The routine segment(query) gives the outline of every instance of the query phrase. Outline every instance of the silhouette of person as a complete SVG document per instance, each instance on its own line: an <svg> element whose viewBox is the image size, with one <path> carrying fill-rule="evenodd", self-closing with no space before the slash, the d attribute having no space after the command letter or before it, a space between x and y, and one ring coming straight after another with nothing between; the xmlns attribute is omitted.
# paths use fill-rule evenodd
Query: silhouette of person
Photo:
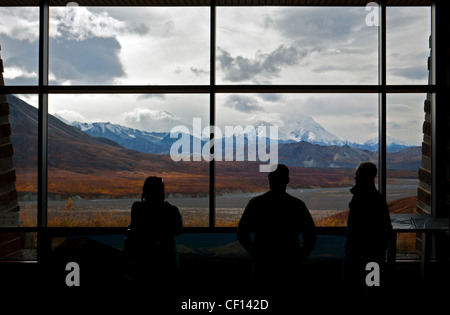
<svg viewBox="0 0 450 315"><path fill-rule="evenodd" d="M358 294L366 294L368 288L365 282L366 277L369 271L366 271L366 265L370 262L376 262L381 270L384 264L388 244L392 227L386 201L378 191L375 186L375 178L377 174L377 168L375 164L371 162L364 162L359 164L354 175L355 185L350 190L353 196L349 204L349 211L344 249L343 276L344 285L352 292Z"/></svg>
<svg viewBox="0 0 450 315"><path fill-rule="evenodd" d="M291 284L296 284L300 274L302 261L308 257L315 245L317 237L314 222L304 202L286 192L286 187L290 180L288 168L282 164L278 164L275 170L268 174L270 191L251 199L245 209L238 225L237 238L244 249L254 257L253 276L256 284L268 288L281 286L292 288ZM303 245L301 245L300 238L301 233L303 237Z"/></svg>
<svg viewBox="0 0 450 315"><path fill-rule="evenodd" d="M126 253L127 251L130 267L131 291L133 295L139 297L162 296L168 292L173 284L178 266L178 258L177 247L175 241L175 237L181 234L183 226L182 217L178 208L165 201L165 186L162 178L154 176L150 176L144 182L141 200L134 202L131 208L131 222L127 234Z"/></svg>

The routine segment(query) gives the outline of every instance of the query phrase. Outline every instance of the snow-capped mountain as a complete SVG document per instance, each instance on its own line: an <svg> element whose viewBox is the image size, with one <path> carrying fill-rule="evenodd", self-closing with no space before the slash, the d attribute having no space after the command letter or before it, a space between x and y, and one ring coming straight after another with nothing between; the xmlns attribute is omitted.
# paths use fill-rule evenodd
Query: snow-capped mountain
<svg viewBox="0 0 450 315"><path fill-rule="evenodd" d="M136 150L141 152L157 154L169 154L171 145L177 140L170 137L170 129L163 132L149 132L131 128L108 122L85 123L76 121L69 124L94 137L102 137L114 141L127 148ZM278 134L277 136L279 143L291 143L303 141L320 145L336 145L341 146L347 144L345 141L330 133L318 123L308 116L304 116L300 121L286 121L283 127L278 129ZM252 142L257 141L257 137L263 136L258 134L258 126L262 126L266 127L266 131L265 138L274 138L270 131L270 124L261 121L255 124L254 132L250 132L242 126L243 133L239 133L232 135L226 133L226 127L222 132L222 138L223 150L228 145L248 145L248 141ZM234 130L238 132L237 126L233 126ZM191 126L185 126L191 131ZM201 139L204 141L208 139Z"/></svg>
<svg viewBox="0 0 450 315"><path fill-rule="evenodd" d="M311 117L305 116L299 121L294 122L288 121L282 129L281 135L288 139L293 140L296 142L305 141L313 144L326 145L337 145L341 146L346 144L347 142L331 133L318 123Z"/></svg>
<svg viewBox="0 0 450 315"><path fill-rule="evenodd" d="M170 132L149 132L131 128L108 122L85 123L81 122L72 122L71 125L92 136L105 138L114 141L127 148L146 153L159 154L169 154L171 145L178 139L170 137ZM373 152L378 151L378 138L371 139L361 144L347 141L339 138L328 131L310 117L306 117L300 122L286 122L283 128L278 130L278 140L280 144L285 143L297 143L301 141L323 146L347 146ZM254 133L236 134L232 136L228 135L222 130L222 147L224 150L227 145L236 146L242 145L247 146L249 142L253 143L257 141L257 126ZM398 152L410 146L391 137L387 137L387 153L393 153ZM271 138L268 124L260 121L259 126L267 126L265 138ZM202 138L202 143L207 140ZM246 131L244 127L242 130Z"/></svg>
<svg viewBox="0 0 450 315"><path fill-rule="evenodd" d="M347 144L348 142L338 137L327 130L310 116L305 115L294 121L289 119L284 119L282 125L278 127L278 138L280 142L285 143L305 141L313 144L326 145L337 145L341 146ZM269 136L269 127L274 124L264 121L259 121L254 124L256 126L267 126L267 136Z"/></svg>
<svg viewBox="0 0 450 315"><path fill-rule="evenodd" d="M180 120L173 114L167 111L155 110L150 109L146 108L135 108L135 109L122 115L122 118L126 124L143 131L162 133L170 132L173 127L180 126L185 126L191 129L190 124Z"/></svg>
<svg viewBox="0 0 450 315"><path fill-rule="evenodd" d="M122 138L133 138L145 136L148 136L159 139L162 139L165 133L152 133L131 128L127 127L117 124L113 124L109 122L105 122L85 123L75 121L70 124L76 127L81 130L93 136L98 137L105 137L105 135L110 135Z"/></svg>
<svg viewBox="0 0 450 315"><path fill-rule="evenodd" d="M147 132L110 123L87 123L73 122L72 126L65 123L53 115L49 115L49 165L54 168L69 170L78 170L83 173L92 170L131 170L148 168L148 161L159 167L170 169L174 167L186 167L175 163L167 155L177 138L170 138L170 133L164 132ZM292 166L328 168L354 168L360 161L377 160L378 156L377 152L345 145L324 145L312 144L305 141L296 142L292 139L279 140L278 157L279 162ZM14 162L17 167L32 167L37 165L36 156L37 126L38 116L37 109L14 96L8 95L8 102L10 106L10 119L13 130L12 135L15 153ZM420 167L422 156L422 150L420 146L410 146L400 151L387 154L387 163L390 169L403 169L416 170ZM198 154L193 145L193 136L190 135L191 148L187 154L192 155ZM378 139L374 139L365 143L368 147L376 145ZM248 146L253 141L246 138L243 146ZM391 138L387 140L390 145L399 143ZM222 139L222 148L225 148L225 139ZM202 140L201 145L203 149L205 143ZM234 154L238 155L239 151L235 150ZM143 166L137 168L136 163Z"/></svg>
<svg viewBox="0 0 450 315"><path fill-rule="evenodd" d="M386 141L387 141L386 146L386 151L389 153L393 153L398 152L406 148L411 147L411 145L409 145L394 138L389 136L387 136ZM354 143L349 145L355 148L357 148L370 151L378 151L378 138L373 138L361 144Z"/></svg>
<svg viewBox="0 0 450 315"><path fill-rule="evenodd" d="M152 132L148 132L119 125L108 122L82 123L83 122L72 122L71 125L92 136L106 138L115 142L127 148L146 153L161 154L168 154L170 150L170 147L173 142L169 133Z"/></svg>
<svg viewBox="0 0 450 315"><path fill-rule="evenodd" d="M378 138L371 139L363 143L353 143L340 138L334 135L309 116L303 116L300 121L285 120L282 127L278 129L279 159L288 165L310 167L350 167L355 165L356 161L365 160L377 160ZM109 139L129 149L151 154L170 154L171 147L179 138L170 138L170 130L162 132L149 132L131 128L108 122L99 122L91 123L73 122L71 125L94 137ZM222 155L229 154L230 148L235 158L239 160L246 160L250 148L256 149L255 145L261 141L262 136L265 140L268 149L269 145L269 138L273 138L270 129L271 124L263 121L254 123L255 127L235 126L231 128L233 134L227 133L227 127L222 128ZM391 137L387 137L387 150L388 154L394 154L407 148L411 147ZM202 154L197 152L193 143L194 136L190 134L190 152L180 154ZM258 126L266 127L266 134L258 133ZM421 160L414 160L411 165L415 168ZM201 139L201 149L208 139ZM194 132L191 126L186 126L190 132ZM419 154L414 151L415 155Z"/></svg>

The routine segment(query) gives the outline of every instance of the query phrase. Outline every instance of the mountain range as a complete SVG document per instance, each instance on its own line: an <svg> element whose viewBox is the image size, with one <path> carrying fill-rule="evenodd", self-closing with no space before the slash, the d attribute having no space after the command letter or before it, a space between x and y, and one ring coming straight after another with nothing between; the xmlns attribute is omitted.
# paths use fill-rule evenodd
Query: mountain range
<svg viewBox="0 0 450 315"><path fill-rule="evenodd" d="M336 146L321 146L303 142L288 144L283 144L279 146L279 162L291 166L321 168L354 168L362 161L378 161L378 152L371 151L358 148L351 147L347 145L342 147ZM386 157L388 169L395 170L418 170L421 164L422 152L421 147L408 147L400 151L387 153Z"/></svg>
<svg viewBox="0 0 450 315"><path fill-rule="evenodd" d="M65 122L94 137L109 139L127 148L146 153L153 154L170 154L170 149L177 138L170 138L170 132L149 132L131 128L117 124L113 124L109 122L102 122L86 123L75 121L71 123ZM303 125L296 127L291 125L290 132L281 132L285 137L278 140L279 145L303 142L323 146L328 146L349 147L374 152L378 152L378 138L369 140L361 144L342 140L330 133L312 119L302 120ZM395 153L410 147L402 143L391 137L387 137L387 153ZM222 137L222 148L225 148L225 143L236 140L230 137ZM247 136L243 142L245 146L249 145ZM192 143L193 136L189 134ZM205 140L198 140L205 144Z"/></svg>
<svg viewBox="0 0 450 315"><path fill-rule="evenodd" d="M152 155L129 149L105 137L93 137L78 129L65 123L52 115L48 115L48 167L52 168L85 174L110 170L132 172L138 169L152 169L156 167L163 167L168 163L172 162L169 156L156 154ZM14 164L16 168L37 168L38 158L38 113L37 109L18 98L12 95L6 95L10 108L11 139L14 147ZM176 169L181 167L174 162L170 169Z"/></svg>
<svg viewBox="0 0 450 315"><path fill-rule="evenodd" d="M130 128L116 124L114 124L107 122L84 123L75 121L70 124L79 129L85 133L94 137L101 138L107 138L127 148L141 152L152 154L169 154L171 145L177 140L170 138L170 133L158 132L148 132Z"/></svg>
<svg viewBox="0 0 450 315"><path fill-rule="evenodd" d="M162 133L149 133L115 127L110 124L98 125L101 137L94 137L76 127L70 125L49 114L48 122L48 197L57 199L73 197L92 198L139 198L143 181L149 175L162 176L168 184L167 191L168 195L209 196L209 164L205 162L174 162L165 151L168 144L164 141L177 141ZM376 152L345 146L312 144L304 141L296 142L290 141L279 143L279 161L289 165L291 177L290 185L294 188L349 187L353 183L352 172L347 169L354 168L362 160L378 160ZM14 149L13 161L16 172L16 186L20 198L27 200L35 195L37 190L38 150L38 109L12 95L8 95L7 99L10 106L11 139ZM262 163L258 161L236 161L232 162L217 162L215 184L217 194L235 192L254 192L263 191L267 185L267 174L259 172L259 167ZM387 154L388 166L401 171L391 171L400 177L416 178L421 158L421 147L411 147L395 153ZM141 137L147 140L147 147L153 147L154 153L150 154L124 147L133 139L137 140ZM116 141L105 137L115 137ZM122 145L117 142L125 140Z"/></svg>
<svg viewBox="0 0 450 315"><path fill-rule="evenodd" d="M171 138L169 132L150 132L138 130L107 122L89 123L74 122L70 125L49 114L49 166L61 169L74 170L85 172L93 170L113 169L121 171L134 171L138 168L149 168L148 164L175 169L182 167L175 162L171 161L169 154L170 148L177 138ZM371 160L376 161L378 157L376 139L369 141L364 144L353 144L342 142L330 145L338 139L313 121L309 121L309 127L313 129L308 131L305 126L298 126L299 135L316 138L316 143L312 143L302 140L287 139L279 141L279 162L284 163L290 166L324 168L353 168L361 161ZM16 165L21 165L37 163L37 109L14 96L8 94L8 99L11 109L10 117L12 130L12 137L15 149L14 157ZM387 139L391 147L387 155L388 168L396 169L416 170L420 167L421 159L421 147L409 147L396 143L394 139ZM223 138L223 142L231 140ZM249 145L246 140L244 146Z"/></svg>

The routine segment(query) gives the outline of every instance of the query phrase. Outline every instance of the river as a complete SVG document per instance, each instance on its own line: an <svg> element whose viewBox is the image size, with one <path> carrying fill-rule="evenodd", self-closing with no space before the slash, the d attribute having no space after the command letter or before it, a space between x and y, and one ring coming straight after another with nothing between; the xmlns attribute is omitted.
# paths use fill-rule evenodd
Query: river
<svg viewBox="0 0 450 315"><path fill-rule="evenodd" d="M67 207L68 200L48 200L49 218L53 216L61 214L64 208L76 216L76 220L85 220L92 217L92 214L98 213L110 215L113 211L117 215L128 218L131 205L139 199L99 199L89 200L73 198L71 206ZM352 196L349 190L350 186L345 188L290 189L286 190L290 194L304 201L311 213L315 219L320 219L341 211L348 210L348 204ZM216 218L224 222L236 222L240 217L249 200L262 193L235 193L216 196ZM171 197L166 200L179 208L189 225L193 226L206 224L208 221L209 207L209 197ZM387 202L406 197L417 195L418 180L404 180L396 185L387 185ZM36 202L27 201L19 203L22 212L31 214L34 218L36 210Z"/></svg>

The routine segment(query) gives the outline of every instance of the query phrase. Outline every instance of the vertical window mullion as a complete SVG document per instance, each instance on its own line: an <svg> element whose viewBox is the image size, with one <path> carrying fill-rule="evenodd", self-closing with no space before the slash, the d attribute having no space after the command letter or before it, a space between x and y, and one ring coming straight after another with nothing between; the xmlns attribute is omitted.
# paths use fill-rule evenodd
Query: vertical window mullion
<svg viewBox="0 0 450 315"><path fill-rule="evenodd" d="M386 84L387 86L386 79L386 1L380 1L379 4L379 43L378 47L379 63L378 79L380 88L379 99L379 107L378 109L379 113L378 117L379 121L379 172L378 176L379 180L379 190L383 197L386 198L386 145L387 147L386 138Z"/></svg>
<svg viewBox="0 0 450 315"><path fill-rule="evenodd" d="M215 126L215 69L216 56L215 52L216 48L216 1L212 0L210 6L210 126ZM215 227L215 159L213 158L209 163L209 184L210 182L209 191L209 227ZM212 138L210 133L210 142L213 146Z"/></svg>
<svg viewBox="0 0 450 315"><path fill-rule="evenodd" d="M39 4L39 89L38 125L38 220L37 225L40 233L38 233L38 261L41 257L44 250L45 251L47 242L42 229L47 227L47 181L48 177L47 170L48 146L48 91L45 89L48 87L49 39L49 0L40 0Z"/></svg>

